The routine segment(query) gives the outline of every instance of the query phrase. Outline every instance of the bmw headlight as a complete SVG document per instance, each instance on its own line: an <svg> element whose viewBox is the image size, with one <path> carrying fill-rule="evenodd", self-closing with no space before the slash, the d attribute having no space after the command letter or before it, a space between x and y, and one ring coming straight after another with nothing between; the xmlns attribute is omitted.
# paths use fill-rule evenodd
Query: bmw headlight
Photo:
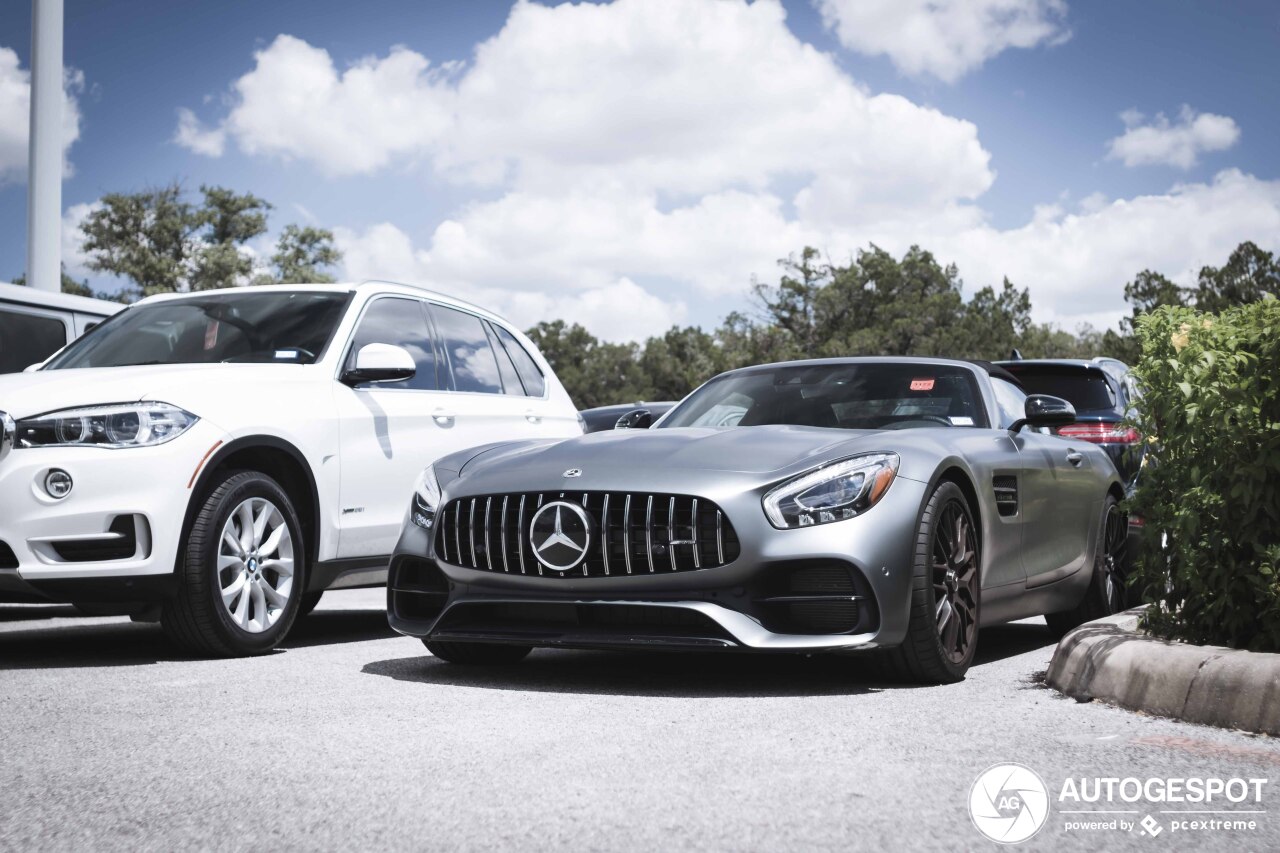
<svg viewBox="0 0 1280 853"><path fill-rule="evenodd" d="M88 446L111 448L143 447L162 444L182 434L199 420L197 416L166 403L149 402L85 407L53 412L17 422L17 447Z"/></svg>
<svg viewBox="0 0 1280 853"><path fill-rule="evenodd" d="M781 529L804 527L847 519L864 512L880 500L895 477L899 466L899 456L893 453L878 453L854 457L831 464L791 479L768 492L763 499L764 510L772 525Z"/></svg>
<svg viewBox="0 0 1280 853"><path fill-rule="evenodd" d="M435 517L441 498L441 490L433 466L426 469L420 477L415 487L410 516L414 523L421 528L427 530L432 529Z"/></svg>

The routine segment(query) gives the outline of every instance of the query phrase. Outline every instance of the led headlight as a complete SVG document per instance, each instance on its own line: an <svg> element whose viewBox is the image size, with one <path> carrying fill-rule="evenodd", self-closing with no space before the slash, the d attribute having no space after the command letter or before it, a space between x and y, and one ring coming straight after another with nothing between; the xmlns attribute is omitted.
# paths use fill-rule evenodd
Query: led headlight
<svg viewBox="0 0 1280 853"><path fill-rule="evenodd" d="M427 530L432 529L436 512L440 502L441 491L433 466L427 468L420 477L415 487L410 516L414 523L421 528Z"/></svg>
<svg viewBox="0 0 1280 853"><path fill-rule="evenodd" d="M86 407L59 411L16 422L17 446L24 448L58 446L91 446L109 448L144 447L165 443L183 433L199 420L195 415L165 403L152 402Z"/></svg>
<svg viewBox="0 0 1280 853"><path fill-rule="evenodd" d="M772 525L782 529L810 526L833 522L853 517L864 512L880 500L895 477L899 466L899 456L893 453L878 453L858 456L833 463L794 478L772 489L763 499L764 510Z"/></svg>

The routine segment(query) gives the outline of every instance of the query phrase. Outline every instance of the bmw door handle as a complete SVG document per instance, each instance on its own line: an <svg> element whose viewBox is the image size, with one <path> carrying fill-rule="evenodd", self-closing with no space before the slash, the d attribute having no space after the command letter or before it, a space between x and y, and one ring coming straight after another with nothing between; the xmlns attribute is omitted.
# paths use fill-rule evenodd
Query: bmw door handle
<svg viewBox="0 0 1280 853"><path fill-rule="evenodd" d="M1069 463L1076 467L1079 467L1083 461L1084 457L1080 452L1072 450L1066 454L1066 458Z"/></svg>
<svg viewBox="0 0 1280 853"><path fill-rule="evenodd" d="M452 426L456 418L455 414L446 411L442 409L437 409L432 413L432 417L439 426L446 427Z"/></svg>
<svg viewBox="0 0 1280 853"><path fill-rule="evenodd" d="M531 410L526 410L525 415L526 420L531 424L536 425L542 423L542 416Z"/></svg>

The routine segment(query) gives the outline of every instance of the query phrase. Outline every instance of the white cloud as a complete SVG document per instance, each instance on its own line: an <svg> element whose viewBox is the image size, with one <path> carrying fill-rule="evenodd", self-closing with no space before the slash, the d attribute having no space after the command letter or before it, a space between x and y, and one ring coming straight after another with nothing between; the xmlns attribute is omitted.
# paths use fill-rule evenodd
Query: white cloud
<svg viewBox="0 0 1280 853"><path fill-rule="evenodd" d="M605 281L593 280L586 287L526 289L504 287L500 281L487 281L473 276L453 277L430 252L415 249L409 236L391 223L379 223L359 232L344 228L335 229L336 242L343 253L343 276L349 280L388 279L421 286L486 306L525 329L542 320L561 319L582 324L599 337L608 340L635 340L658 334L687 319L687 309L683 299L667 300L659 297L624 276ZM441 226L447 232L453 228Z"/></svg>
<svg viewBox="0 0 1280 853"><path fill-rule="evenodd" d="M101 201L95 201L91 203L74 204L65 210L61 221L61 258L68 274L77 279L100 275L88 269L87 263L88 257L83 250L85 236L82 229L83 222L91 213L104 207Z"/></svg>
<svg viewBox="0 0 1280 853"><path fill-rule="evenodd" d="M267 48L255 54L256 67L232 85L234 108L214 130L203 129L190 111L181 112L175 140L198 153L220 157L226 136L231 136L245 153L309 160L331 175L368 174L386 166L396 158L418 154L439 136L449 122L448 68L431 68L428 59L404 48L393 48L385 58L366 57L340 73L328 52L288 35L279 35Z"/></svg>
<svg viewBox="0 0 1280 853"><path fill-rule="evenodd" d="M223 154L225 145L225 131L221 128L205 129L191 110L184 108L178 108L179 122L173 141L199 154L216 158Z"/></svg>
<svg viewBox="0 0 1280 853"><path fill-rule="evenodd" d="M0 47L0 184L25 181L29 152L30 89L30 71L21 68L16 52L9 48ZM68 68L64 75L62 122L63 175L70 176L73 170L67 155L68 148L79 138L81 118L76 94L84 89L84 78L82 72Z"/></svg>
<svg viewBox="0 0 1280 853"><path fill-rule="evenodd" d="M1226 150L1239 140L1240 130L1233 118L1207 113L1197 114L1189 105L1183 105L1174 123L1162 113L1158 114L1148 123L1140 112L1132 109L1122 112L1120 116L1126 127L1126 132L1108 142L1108 158L1122 160L1125 166L1170 165L1184 170L1196 165L1199 153Z"/></svg>
<svg viewBox="0 0 1280 853"><path fill-rule="evenodd" d="M1057 44L1071 37L1065 22L1067 9L1065 0L815 0L827 27L834 30L842 45L865 55L886 55L900 71L915 76L928 74L951 83L1008 48L1031 48L1043 44Z"/></svg>
<svg viewBox="0 0 1280 853"><path fill-rule="evenodd" d="M442 69L403 47L340 72L329 53L283 35L257 54L255 67L234 84L227 114L210 128L192 124L193 134L220 133L247 153L304 161L329 174L368 174L415 167L483 194L437 221L335 229L347 278L382 277L416 282L492 307L523 326L557 317L580 322L607 339L642 338L683 320L711 321L742 306L752 278L776 281L776 259L813 244L840 261L872 242L899 254L915 243L958 265L970 290L1008 278L1030 290L1040 320L1115 322L1125 311L1121 285L1148 266L1191 282L1200 264L1220 264L1241 239L1280 250L1280 184L1228 170L1209 183L1178 185L1165 194L1121 200L1096 192L1072 204L1068 195L1033 209L1022 227L997 229L977 202L996 178L973 125L893 95L871 95L789 30L776 0L748 3L689 0L620 0L610 6L516 4L501 32L479 46L467 66ZM1033 38L998 15L1008 45L1062 38L1062 29ZM1063 11L1057 3L1035 5L1045 20L1057 21ZM1014 15L1012 5L984 4L990 14Z"/></svg>

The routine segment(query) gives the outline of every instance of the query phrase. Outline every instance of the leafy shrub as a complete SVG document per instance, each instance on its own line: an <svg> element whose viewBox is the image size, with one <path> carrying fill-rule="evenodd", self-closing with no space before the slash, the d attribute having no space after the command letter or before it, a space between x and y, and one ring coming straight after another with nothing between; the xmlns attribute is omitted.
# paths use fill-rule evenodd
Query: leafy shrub
<svg viewBox="0 0 1280 853"><path fill-rule="evenodd" d="M1163 637L1265 651L1280 650L1280 301L1268 298L1211 315L1183 307L1162 307L1137 321L1143 355L1135 371L1145 390L1134 424L1151 443L1148 464L1140 474L1131 509L1146 521L1138 578L1149 603L1144 623L1150 631Z"/></svg>

